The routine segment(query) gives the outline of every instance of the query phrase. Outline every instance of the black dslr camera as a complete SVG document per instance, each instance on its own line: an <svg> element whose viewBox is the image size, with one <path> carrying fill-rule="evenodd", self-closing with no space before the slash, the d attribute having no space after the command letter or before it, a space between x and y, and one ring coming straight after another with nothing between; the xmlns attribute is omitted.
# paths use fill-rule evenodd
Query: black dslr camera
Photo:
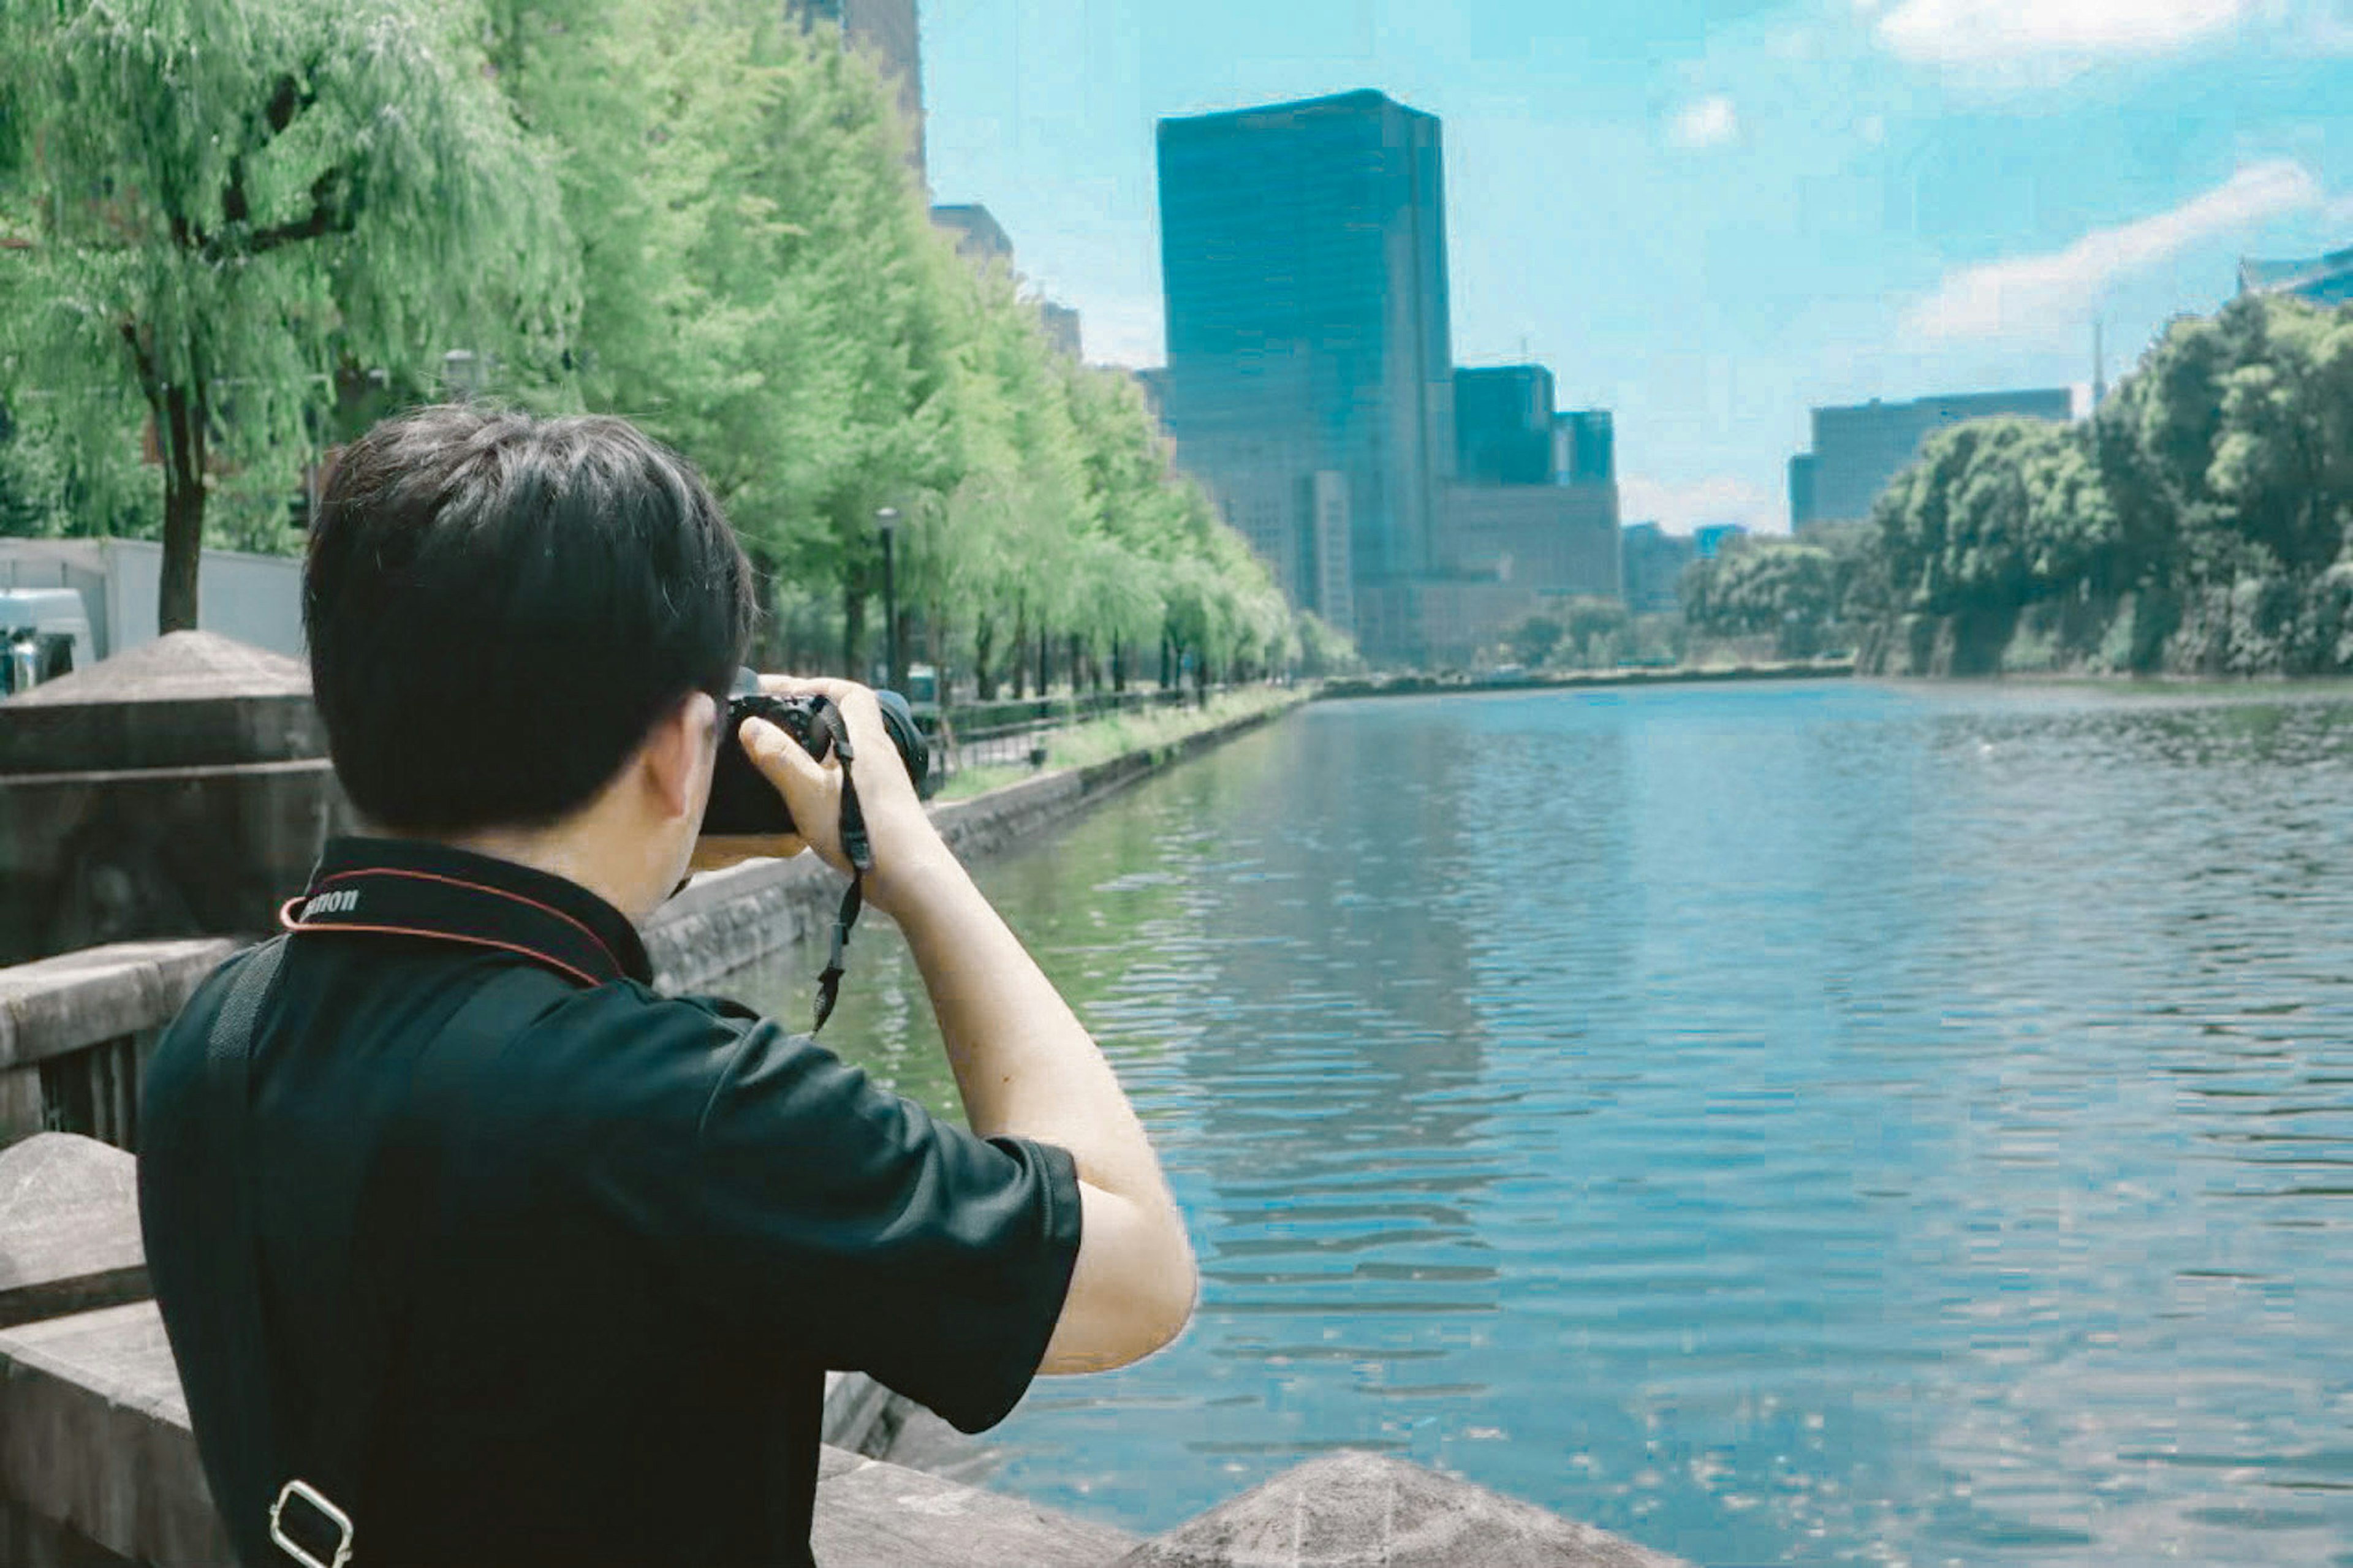
<svg viewBox="0 0 2353 1568"><path fill-rule="evenodd" d="M705 836L785 836L797 831L782 795L758 770L742 746L738 731L744 719L756 716L776 725L820 763L832 752L833 732L819 716L832 703L822 696L780 697L761 692L754 671L742 670L726 707L712 788L701 831ZM876 693L884 724L920 795L928 795L930 751L904 696L884 689Z"/></svg>

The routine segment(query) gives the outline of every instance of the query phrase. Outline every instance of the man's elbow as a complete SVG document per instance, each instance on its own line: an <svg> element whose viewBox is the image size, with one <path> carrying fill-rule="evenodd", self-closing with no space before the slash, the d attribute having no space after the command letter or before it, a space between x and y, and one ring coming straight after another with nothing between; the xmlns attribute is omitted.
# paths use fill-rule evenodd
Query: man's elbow
<svg viewBox="0 0 2353 1568"><path fill-rule="evenodd" d="M1163 1247L1151 1265L1136 1270L1130 1279L1113 1330L1101 1348L1103 1357L1093 1370L1107 1370L1137 1363L1176 1341L1191 1320L1198 1295L1198 1274L1189 1244L1179 1230L1173 1241Z"/></svg>
<svg viewBox="0 0 2353 1568"><path fill-rule="evenodd" d="M1180 1224L1147 1249L1131 1250L1125 1268L1095 1276L1084 1292L1067 1302L1063 1319L1040 1370L1051 1375L1110 1371L1142 1360L1175 1342L1191 1319L1198 1292L1198 1270Z"/></svg>
<svg viewBox="0 0 2353 1568"><path fill-rule="evenodd" d="M1197 1305L1199 1285L1198 1267L1188 1242L1180 1230L1169 1252L1167 1262L1145 1293L1147 1299L1138 1306L1139 1347L1130 1360L1141 1360L1174 1342L1190 1321Z"/></svg>

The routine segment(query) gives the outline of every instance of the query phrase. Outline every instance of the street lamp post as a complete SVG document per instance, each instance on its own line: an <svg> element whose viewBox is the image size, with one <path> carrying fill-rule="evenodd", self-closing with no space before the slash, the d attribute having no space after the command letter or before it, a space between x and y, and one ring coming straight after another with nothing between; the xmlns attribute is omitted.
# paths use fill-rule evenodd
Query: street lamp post
<svg viewBox="0 0 2353 1568"><path fill-rule="evenodd" d="M901 667L900 634L896 616L893 547L894 533L901 515L895 508L884 507L876 511L876 522L882 547L883 586L886 629L886 683L892 689L900 689L904 685Z"/></svg>

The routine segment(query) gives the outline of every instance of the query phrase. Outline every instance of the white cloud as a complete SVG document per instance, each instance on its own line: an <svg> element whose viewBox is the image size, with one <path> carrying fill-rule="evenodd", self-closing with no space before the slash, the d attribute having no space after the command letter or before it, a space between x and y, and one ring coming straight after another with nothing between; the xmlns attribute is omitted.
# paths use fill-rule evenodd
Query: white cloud
<svg viewBox="0 0 2353 1568"><path fill-rule="evenodd" d="M1880 18L1875 31L1889 50L1907 59L1945 65L1997 66L2010 62L2052 59L2081 64L2101 57L2168 54L2231 29L2257 13L2259 0L1903 0Z"/></svg>
<svg viewBox="0 0 2353 1568"><path fill-rule="evenodd" d="M1725 143L1737 136L1738 125L1736 107L1732 99L1720 93L1698 100L1677 114L1670 130L1670 140L1676 145L1691 149L1704 149Z"/></svg>
<svg viewBox="0 0 2353 1568"><path fill-rule="evenodd" d="M2111 284L2160 264L2198 243L2242 230L2278 216L2319 205L2325 195L2315 175L2295 161L2282 159L2244 166L2226 183L2169 211L2115 227L2094 231L2058 252L2007 259L1958 269L1947 275L1938 290L1906 314L1906 331L1935 340L1980 339L2079 326L2089 319Z"/></svg>
<svg viewBox="0 0 2353 1568"><path fill-rule="evenodd" d="M1751 482L1730 476L1721 476L1679 484L1630 477L1620 480L1620 516L1629 522L1656 521L1670 533L1688 534L1702 525L1723 522L1745 523L1752 531L1781 531L1787 524L1774 498Z"/></svg>

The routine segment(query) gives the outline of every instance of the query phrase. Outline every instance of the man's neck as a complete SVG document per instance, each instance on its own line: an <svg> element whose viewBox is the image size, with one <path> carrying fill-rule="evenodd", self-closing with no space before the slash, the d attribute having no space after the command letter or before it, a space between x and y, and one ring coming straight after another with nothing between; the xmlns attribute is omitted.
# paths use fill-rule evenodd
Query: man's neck
<svg viewBox="0 0 2353 1568"><path fill-rule="evenodd" d="M525 867L568 880L606 900L635 923L641 923L651 910L641 907L644 895L628 868L578 831L487 829L470 833L436 837L434 842Z"/></svg>

